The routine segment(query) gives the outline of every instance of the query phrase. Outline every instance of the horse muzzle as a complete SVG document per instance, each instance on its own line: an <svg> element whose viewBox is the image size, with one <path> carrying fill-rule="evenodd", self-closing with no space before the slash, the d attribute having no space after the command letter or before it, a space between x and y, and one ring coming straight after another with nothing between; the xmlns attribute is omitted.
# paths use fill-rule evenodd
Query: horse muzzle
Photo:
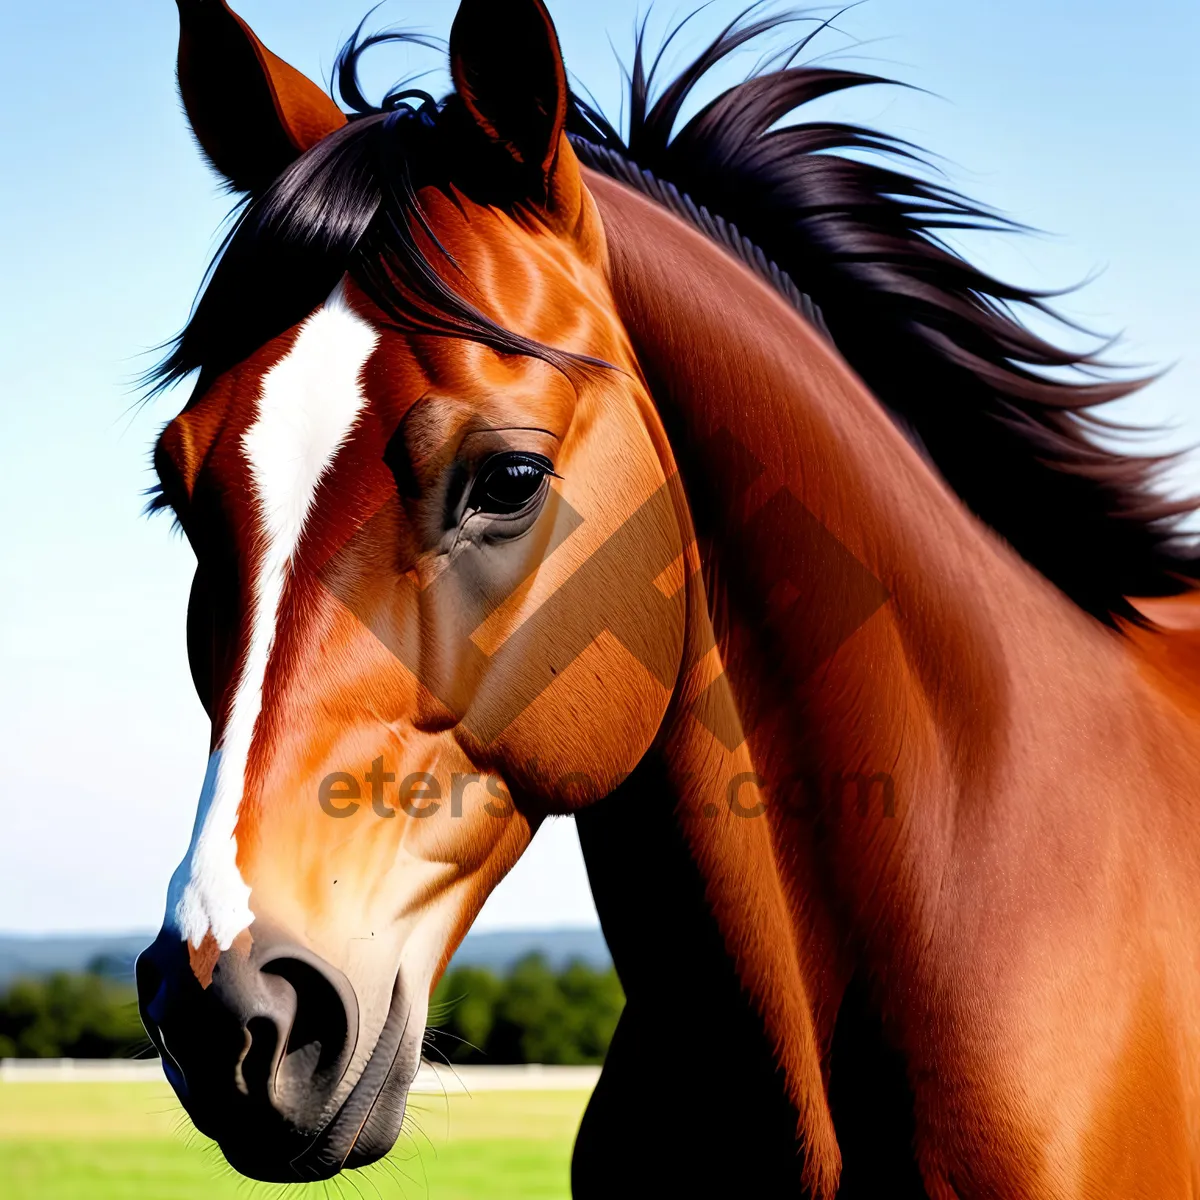
<svg viewBox="0 0 1200 1200"><path fill-rule="evenodd" d="M223 952L198 977L187 945L175 930L165 929L137 959L137 987L141 1017L162 1058L165 1074L198 1130L216 1141L230 1164L242 1174L261 1181L287 1183L328 1179L344 1168L364 1166L384 1156L392 1148L401 1127L408 1088L419 1064L423 1028L407 1038L409 1006L398 978L384 1027L358 1079L347 1089L347 1075L359 1035L359 1011L354 989L342 973L308 949L256 919L248 952L235 947Z"/></svg>

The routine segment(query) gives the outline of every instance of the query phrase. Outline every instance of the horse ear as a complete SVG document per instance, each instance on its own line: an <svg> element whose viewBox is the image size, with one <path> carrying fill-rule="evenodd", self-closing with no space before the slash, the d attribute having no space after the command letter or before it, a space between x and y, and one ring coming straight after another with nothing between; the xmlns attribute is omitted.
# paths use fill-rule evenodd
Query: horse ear
<svg viewBox="0 0 1200 1200"><path fill-rule="evenodd" d="M293 161L323 137L346 124L346 117L315 83L267 49L239 16L222 0L177 0L180 18L178 80L188 119L205 155L236 191L253 192L265 188Z"/></svg>
<svg viewBox="0 0 1200 1200"><path fill-rule="evenodd" d="M569 94L564 63L555 28L542 0L462 0L452 27L450 42L451 69L457 92L476 123L491 139L505 147L517 163L540 173L542 183L549 186L566 120Z"/></svg>

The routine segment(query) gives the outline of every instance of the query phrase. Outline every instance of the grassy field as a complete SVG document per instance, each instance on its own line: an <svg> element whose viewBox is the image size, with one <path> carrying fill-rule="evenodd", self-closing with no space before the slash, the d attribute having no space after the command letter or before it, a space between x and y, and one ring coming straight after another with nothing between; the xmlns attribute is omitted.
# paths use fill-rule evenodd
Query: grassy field
<svg viewBox="0 0 1200 1200"><path fill-rule="evenodd" d="M412 1096L409 1127L391 1157L367 1171L353 1172L333 1183L283 1188L253 1183L233 1174L215 1147L193 1131L165 1083L0 1083L0 1196L7 1200L244 1200L272 1197L379 1197L421 1200L489 1200L499 1195L513 1200L567 1198L571 1143L588 1096L586 1092L485 1092L472 1096Z"/></svg>

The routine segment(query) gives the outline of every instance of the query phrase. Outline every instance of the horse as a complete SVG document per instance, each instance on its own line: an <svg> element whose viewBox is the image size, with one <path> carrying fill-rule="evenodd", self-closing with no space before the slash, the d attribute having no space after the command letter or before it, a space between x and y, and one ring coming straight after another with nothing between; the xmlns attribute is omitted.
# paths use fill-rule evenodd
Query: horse
<svg viewBox="0 0 1200 1200"><path fill-rule="evenodd" d="M401 1129L435 983L486 898L550 816L574 816L603 930L628 1000L573 1148L572 1191L910 1198L1186 1197L1200 1193L1200 605L1200 563L1149 460L1115 448L1096 409L1139 383L1028 330L1020 314L1047 301L973 268L942 231L1004 222L913 168L914 149L868 129L787 117L813 99L881 79L779 59L680 118L712 68L778 22L747 12L661 90L638 41L625 137L570 89L553 23L541 0L461 0L448 42L454 91L441 101L401 84L372 106L358 82L360 55L398 33L353 37L335 66L342 106L262 44L222 0L180 0L179 85L197 143L243 205L185 328L157 370L159 388L196 376L188 401L155 443L156 509L170 509L197 554L186 632L194 685L212 721L211 752L189 848L170 881L163 928L136 965L141 1015L186 1112L240 1173L265 1181L325 1180L385 1157Z"/></svg>

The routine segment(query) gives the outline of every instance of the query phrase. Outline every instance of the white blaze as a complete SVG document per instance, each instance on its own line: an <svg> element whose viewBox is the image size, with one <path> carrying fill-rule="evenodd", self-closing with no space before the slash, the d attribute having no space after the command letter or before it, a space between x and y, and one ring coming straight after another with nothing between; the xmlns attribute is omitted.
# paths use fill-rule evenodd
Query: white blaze
<svg viewBox="0 0 1200 1200"><path fill-rule="evenodd" d="M196 947L210 930L222 951L254 920L249 904L250 890L237 867L235 830L254 730L261 711L264 679L272 650L284 588L319 482L349 435L366 402L359 381L360 372L378 342L377 332L348 308L340 286L304 324L291 351L263 377L256 418L242 439L261 529L262 552L252 590L248 645L220 745L210 758L188 853L170 881L166 920Z"/></svg>

